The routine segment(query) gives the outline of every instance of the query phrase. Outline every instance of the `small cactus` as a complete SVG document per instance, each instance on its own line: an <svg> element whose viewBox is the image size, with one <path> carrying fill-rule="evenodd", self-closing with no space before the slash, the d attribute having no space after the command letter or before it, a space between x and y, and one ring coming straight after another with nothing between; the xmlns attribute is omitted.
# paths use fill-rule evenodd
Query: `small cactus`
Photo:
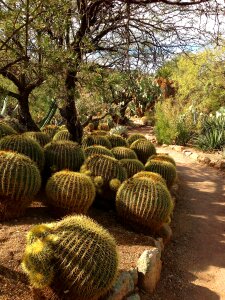
<svg viewBox="0 0 225 300"><path fill-rule="evenodd" d="M36 163L40 170L42 170L44 166L44 152L42 148L39 143L38 143L32 139L27 137L22 134L23 135L13 135L7 136L1 139L0 142L0 150L7 151L7 150L17 152L21 154L27 155L29 157Z"/></svg>
<svg viewBox="0 0 225 300"><path fill-rule="evenodd" d="M112 135L107 136L113 148L116 147L128 147L128 143L127 143L126 139L119 135L114 134Z"/></svg>
<svg viewBox="0 0 225 300"><path fill-rule="evenodd" d="M16 134L17 132L10 126L4 122L0 122L0 139L4 137L4 136Z"/></svg>
<svg viewBox="0 0 225 300"><path fill-rule="evenodd" d="M137 173L132 177L137 178L150 178L156 182L160 182L165 185L166 185L166 183L165 179L163 179L161 175L157 173L153 172L146 171L142 171Z"/></svg>
<svg viewBox="0 0 225 300"><path fill-rule="evenodd" d="M43 132L27 132L23 134L24 136L32 139L39 143L42 147L43 147L52 140L50 138L48 135Z"/></svg>
<svg viewBox="0 0 225 300"><path fill-rule="evenodd" d="M82 144L84 148L94 145L100 145L105 147L109 149L113 148L112 147L111 144L108 139L104 136L96 135L88 135L83 138Z"/></svg>
<svg viewBox="0 0 225 300"><path fill-rule="evenodd" d="M150 156L147 162L153 159L155 160L166 161L171 162L175 167L176 165L175 161L171 156L164 154L157 154Z"/></svg>
<svg viewBox="0 0 225 300"><path fill-rule="evenodd" d="M45 202L62 213L81 213L85 214L93 202L95 197L95 187L91 179L86 175L75 172L65 170L55 173L48 181L46 187L46 193L48 198Z"/></svg>
<svg viewBox="0 0 225 300"><path fill-rule="evenodd" d="M64 129L59 131L54 135L53 140L54 141L67 141L71 140L71 137L69 131L66 129Z"/></svg>
<svg viewBox="0 0 225 300"><path fill-rule="evenodd" d="M116 278L118 270L118 257L115 240L108 231L86 216L79 215L77 216L69 216L59 222L55 223L37 225L32 228L28 234L27 239L27 244L23 258L22 265L23 269L28 276L33 287L44 291L51 288L54 299L75 299L79 300L96 299L105 294L112 286ZM65 289L69 292L65 295L64 293Z"/></svg>
<svg viewBox="0 0 225 300"><path fill-rule="evenodd" d="M134 175L139 172L144 170L144 165L139 160L135 159L121 159L120 162L122 166L126 169L128 176L128 178L132 177Z"/></svg>
<svg viewBox="0 0 225 300"><path fill-rule="evenodd" d="M154 154L156 154L156 150L153 144L149 141L145 139L138 139L131 144L130 149L134 150L137 155L138 159L143 163L145 164L150 156Z"/></svg>
<svg viewBox="0 0 225 300"><path fill-rule="evenodd" d="M157 160L152 159L146 163L145 168L146 171L154 172L160 174L165 180L168 187L169 188L174 184L176 177L176 167L171 163L167 161L163 161Z"/></svg>
<svg viewBox="0 0 225 300"><path fill-rule="evenodd" d="M5 220L16 217L20 216L29 205L31 202L33 197L36 195L40 188L41 184L41 176L39 171L37 167L33 161L28 157L24 155L9 151L0 151L0 220Z"/></svg>
<svg viewBox="0 0 225 300"><path fill-rule="evenodd" d="M144 135L142 134L137 134L136 133L129 135L129 137L127 139L128 144L130 145L135 141L139 139L146 139Z"/></svg>
<svg viewBox="0 0 225 300"><path fill-rule="evenodd" d="M112 150L111 150L116 159L120 160L121 159L137 159L137 155L136 155L135 151L132 150L132 149L124 147L114 147L116 148L112 148Z"/></svg>
<svg viewBox="0 0 225 300"><path fill-rule="evenodd" d="M143 178L131 178L125 181L120 187L117 192L116 199L116 206L117 212L120 218L130 225L135 229L142 230L149 229L153 233L157 232L163 223L167 221L171 214L173 209L173 204L170 193L164 184L155 181L150 178Z"/></svg>
<svg viewBox="0 0 225 300"><path fill-rule="evenodd" d="M60 128L56 125L47 125L43 127L42 132L44 132L46 134L52 139L59 129Z"/></svg>
<svg viewBox="0 0 225 300"><path fill-rule="evenodd" d="M53 172L59 171L64 169L68 169L72 171L78 171L83 163L85 158L85 155L83 150L77 143L70 141L54 141L44 146L44 148L46 164L46 169L47 171L51 170Z"/></svg>
<svg viewBox="0 0 225 300"><path fill-rule="evenodd" d="M107 155L113 157L114 157L113 153L111 152L112 151L103 146L97 145L93 145L95 146L90 146L84 149L84 150L86 157L88 157L94 154L100 154Z"/></svg>

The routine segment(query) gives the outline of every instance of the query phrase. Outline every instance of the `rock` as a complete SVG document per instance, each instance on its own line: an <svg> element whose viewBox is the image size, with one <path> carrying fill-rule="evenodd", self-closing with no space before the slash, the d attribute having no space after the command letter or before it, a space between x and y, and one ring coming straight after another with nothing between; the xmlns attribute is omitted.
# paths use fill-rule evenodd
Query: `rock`
<svg viewBox="0 0 225 300"><path fill-rule="evenodd" d="M161 147L164 148L168 147L168 145L166 144L162 144Z"/></svg>
<svg viewBox="0 0 225 300"><path fill-rule="evenodd" d="M191 159L198 160L199 154L195 153L192 153L190 156Z"/></svg>
<svg viewBox="0 0 225 300"><path fill-rule="evenodd" d="M210 161L209 166L213 167L217 164L217 160L214 159Z"/></svg>
<svg viewBox="0 0 225 300"><path fill-rule="evenodd" d="M133 280L134 284L135 287L138 283L138 273L137 268L133 268L129 270L129 272Z"/></svg>
<svg viewBox="0 0 225 300"><path fill-rule="evenodd" d="M168 243L171 240L172 236L172 230L168 223L164 223L161 227L158 233L161 238L163 239L164 245Z"/></svg>
<svg viewBox="0 0 225 300"><path fill-rule="evenodd" d="M184 146L176 145L173 147L174 150L178 152L182 152L185 148Z"/></svg>
<svg viewBox="0 0 225 300"><path fill-rule="evenodd" d="M221 160L217 161L217 163L215 165L215 167L221 170L225 170L225 160Z"/></svg>
<svg viewBox="0 0 225 300"><path fill-rule="evenodd" d="M128 295L134 291L135 285L134 287L134 282L131 275L128 271L125 271L121 272L113 286L106 300L121 300Z"/></svg>
<svg viewBox="0 0 225 300"><path fill-rule="evenodd" d="M191 151L185 150L184 149L183 153L185 156L189 156L193 153Z"/></svg>
<svg viewBox="0 0 225 300"><path fill-rule="evenodd" d="M146 292L151 294L154 290L158 281L159 281L161 272L162 264L160 257L161 257L161 254L158 248L153 248L149 250L145 250L140 257L137 262L138 274L138 286Z"/></svg>
<svg viewBox="0 0 225 300"><path fill-rule="evenodd" d="M202 163L209 164L210 164L211 161L209 157L205 156L198 156L198 159L197 160Z"/></svg>
<svg viewBox="0 0 225 300"><path fill-rule="evenodd" d="M155 247L157 247L160 251L161 253L164 249L164 243L162 238L160 237L156 239L155 242Z"/></svg>
<svg viewBox="0 0 225 300"><path fill-rule="evenodd" d="M138 293L137 293L135 294L134 294L126 298L126 300L141 300L141 299Z"/></svg>

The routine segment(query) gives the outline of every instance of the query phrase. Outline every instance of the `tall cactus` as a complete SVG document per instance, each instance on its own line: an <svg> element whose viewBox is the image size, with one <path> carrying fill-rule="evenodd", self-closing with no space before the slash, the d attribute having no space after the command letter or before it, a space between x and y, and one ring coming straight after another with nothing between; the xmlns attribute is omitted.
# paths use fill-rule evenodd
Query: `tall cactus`
<svg viewBox="0 0 225 300"><path fill-rule="evenodd" d="M156 150L154 145L149 141L145 139L139 139L137 140L131 144L130 149L134 150L137 155L138 159L143 163L145 164L150 156L154 154L156 154Z"/></svg>
<svg viewBox="0 0 225 300"><path fill-rule="evenodd" d="M70 141L53 141L45 146L44 148L46 165L45 164L47 173L49 170L54 172L59 171L64 169L68 169L72 171L78 171L83 163L85 158L85 155L83 150L77 143Z"/></svg>
<svg viewBox="0 0 225 300"><path fill-rule="evenodd" d="M70 299L82 300L93 299L97 299L108 291L114 282L117 275L118 265L118 257L115 240L109 232L91 219L81 215L67 217L61 221L56 223L44 224L34 226L27 235L27 244L22 263L23 269L28 276L33 287L42 289L43 293L51 291L54 299L59 299L63 300ZM68 289L67 295L63 292Z"/></svg>
<svg viewBox="0 0 225 300"><path fill-rule="evenodd" d="M109 135L107 136L113 148L116 147L128 147L128 141L127 143L126 139L119 135L113 134L111 135Z"/></svg>
<svg viewBox="0 0 225 300"><path fill-rule="evenodd" d="M44 152L41 146L35 141L34 140L23 135L12 135L4 137L0 141L0 150L8 151L14 151L28 156L29 157L36 163L40 170L42 170L44 166Z"/></svg>
<svg viewBox="0 0 225 300"><path fill-rule="evenodd" d="M111 152L112 151L103 146L97 145L93 145L95 146L90 146L84 149L84 150L86 157L88 157L94 154L100 154L107 155L113 157L114 157L113 153Z"/></svg>
<svg viewBox="0 0 225 300"><path fill-rule="evenodd" d="M43 147L48 143L52 140L51 139L48 135L43 132L27 132L23 134L23 135L36 141L37 142Z"/></svg>
<svg viewBox="0 0 225 300"><path fill-rule="evenodd" d="M134 134L130 134L127 139L128 144L130 145L134 142L139 139L146 139L144 135L142 134L136 133L132 133Z"/></svg>
<svg viewBox="0 0 225 300"><path fill-rule="evenodd" d="M167 161L163 161L157 160L152 159L146 163L145 168L146 171L155 172L161 175L165 180L169 188L174 184L176 177L176 167L171 163Z"/></svg>
<svg viewBox="0 0 225 300"><path fill-rule="evenodd" d="M65 170L55 173L48 181L46 187L46 193L48 198L46 201L47 204L54 208L59 212L64 214L73 213L79 213L86 214L86 213L93 202L95 197L95 187L91 179L86 175L75 172Z"/></svg>
<svg viewBox="0 0 225 300"><path fill-rule="evenodd" d="M34 162L28 157L24 155L9 151L0 151L0 220L10 219L21 215L31 202L33 197L36 195L40 188L41 184L41 178L40 173Z"/></svg>
<svg viewBox="0 0 225 300"><path fill-rule="evenodd" d="M121 159L137 159L137 155L136 155L135 151L132 150L132 149L125 147L114 147L116 148L112 148L112 150L111 150L116 159L120 160Z"/></svg>
<svg viewBox="0 0 225 300"><path fill-rule="evenodd" d="M128 178L132 177L132 176L141 171L144 170L144 165L139 160L135 159L121 159L120 162L122 166L126 169L128 176Z"/></svg>
<svg viewBox="0 0 225 300"><path fill-rule="evenodd" d="M7 124L3 122L0 122L0 139L4 137L4 136L16 134L17 133L12 127Z"/></svg>
<svg viewBox="0 0 225 300"><path fill-rule="evenodd" d="M88 136L84 136L82 143L82 144L84 148L87 147L94 145L100 145L106 147L106 148L111 149L112 147L110 141L106 138L108 137L96 135L86 135Z"/></svg>
<svg viewBox="0 0 225 300"><path fill-rule="evenodd" d="M126 223L130 225L135 229L141 230L144 229L149 229L153 233L157 232L163 223L167 221L171 214L173 209L173 203L169 192L165 185L159 182L154 181L150 178L131 178L125 181L120 187L117 192L116 199L116 206L117 212L120 218Z"/></svg>

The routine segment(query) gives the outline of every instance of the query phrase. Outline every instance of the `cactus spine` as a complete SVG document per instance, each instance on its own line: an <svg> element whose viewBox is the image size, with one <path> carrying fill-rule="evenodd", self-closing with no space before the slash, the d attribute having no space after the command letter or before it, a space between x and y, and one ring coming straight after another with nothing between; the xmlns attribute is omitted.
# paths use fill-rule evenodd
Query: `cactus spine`
<svg viewBox="0 0 225 300"><path fill-rule="evenodd" d="M135 174L143 170L144 170L144 165L139 160L135 159L121 159L120 162L122 166L126 169L128 176L128 178L132 177Z"/></svg>
<svg viewBox="0 0 225 300"><path fill-rule="evenodd" d="M149 141L145 139L139 139L137 140L131 144L130 148L136 152L138 158L141 162L145 164L150 156L154 154L156 154L156 150L153 144Z"/></svg>

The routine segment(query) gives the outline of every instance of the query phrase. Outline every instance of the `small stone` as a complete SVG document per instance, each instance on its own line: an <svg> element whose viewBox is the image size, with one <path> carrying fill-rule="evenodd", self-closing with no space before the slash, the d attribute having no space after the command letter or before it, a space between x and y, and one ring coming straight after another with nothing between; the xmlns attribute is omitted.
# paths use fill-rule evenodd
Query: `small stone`
<svg viewBox="0 0 225 300"><path fill-rule="evenodd" d="M215 165L215 167L221 170L225 170L225 160L219 160Z"/></svg>
<svg viewBox="0 0 225 300"><path fill-rule="evenodd" d="M185 149L184 146L176 145L175 145L173 149L178 152L181 152Z"/></svg>
<svg viewBox="0 0 225 300"><path fill-rule="evenodd" d="M137 262L138 274L139 275L138 279L138 286L146 292L151 294L154 290L158 281L159 281L161 272L162 264L160 257L161 257L161 253L158 248L155 247L149 250L145 250L140 257Z"/></svg>
<svg viewBox="0 0 225 300"><path fill-rule="evenodd" d="M197 160L202 163L209 164L210 164L211 161L209 157L205 156L199 156Z"/></svg>
<svg viewBox="0 0 225 300"><path fill-rule="evenodd" d="M162 144L162 146L160 147L165 148L169 146L166 144Z"/></svg>
<svg viewBox="0 0 225 300"><path fill-rule="evenodd" d="M191 159L198 160L199 154L195 153L192 153L190 156Z"/></svg>
<svg viewBox="0 0 225 300"><path fill-rule="evenodd" d="M172 236L172 230L168 223L164 223L161 227L158 233L161 238L163 239L164 245L168 243L171 240Z"/></svg>
<svg viewBox="0 0 225 300"><path fill-rule="evenodd" d="M138 295L140 294L135 293L137 294L134 294L126 298L126 300L141 300L140 296Z"/></svg>
<svg viewBox="0 0 225 300"><path fill-rule="evenodd" d="M189 156L193 153L190 151L186 150L182 152L184 153L183 154L186 156Z"/></svg>
<svg viewBox="0 0 225 300"><path fill-rule="evenodd" d="M125 271L121 272L113 286L108 297L107 296L106 300L121 300L128 295L134 291L134 282L131 275L128 271Z"/></svg>

